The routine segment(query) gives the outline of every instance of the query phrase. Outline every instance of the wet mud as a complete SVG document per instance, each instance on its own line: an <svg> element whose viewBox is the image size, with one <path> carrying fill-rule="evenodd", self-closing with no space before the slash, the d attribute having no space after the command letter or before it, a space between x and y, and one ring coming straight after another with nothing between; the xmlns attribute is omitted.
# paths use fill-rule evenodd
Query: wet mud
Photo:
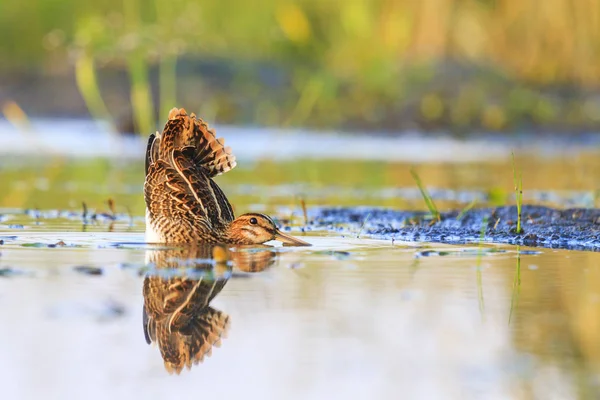
<svg viewBox="0 0 600 400"><path fill-rule="evenodd" d="M596 251L600 251L600 209L590 209L576 208L560 210L542 206L522 206L522 233L517 234L517 206L503 206L505 207L472 209L461 215L461 211L442 212L440 221L433 220L428 213L391 210L361 207L351 208L324 208L312 210L310 229L336 231L349 236L358 236L367 235L375 238L402 241L436 242L440 243L457 244L489 242L538 247Z"/></svg>

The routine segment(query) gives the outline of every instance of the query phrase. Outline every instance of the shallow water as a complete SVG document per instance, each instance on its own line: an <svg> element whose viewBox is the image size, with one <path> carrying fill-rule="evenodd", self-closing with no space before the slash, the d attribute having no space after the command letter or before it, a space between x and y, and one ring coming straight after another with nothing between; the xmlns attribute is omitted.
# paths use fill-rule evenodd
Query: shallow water
<svg viewBox="0 0 600 400"><path fill-rule="evenodd" d="M309 248L276 248L276 263L262 272L243 273L234 264L233 275L210 305L230 316L229 334L204 362L176 377L167 374L158 347L146 345L142 323L142 289L147 253L156 250L143 244L142 232L47 233L32 228L13 236L4 235L0 259L0 318L7 322L0 332L0 365L4 392L11 398L45 397L50 398L118 398L186 395L200 386L205 397L321 398L340 395L352 398L396 398L398 391L411 398L574 398L597 392L600 324L600 253L529 249L485 244L478 246L445 246L319 236L304 237L314 245Z"/></svg>
<svg viewBox="0 0 600 400"><path fill-rule="evenodd" d="M143 243L142 162L135 151L123 158L73 157L67 153L36 156L1 155L0 181L0 318L5 322L0 330L0 373L5 398L150 398L198 395L217 398L332 398L432 398L597 398L600 382L600 253L518 247L485 243L456 246L425 243L381 241L367 237L360 228L305 231L301 202L305 200L310 215L315 206L371 206L423 211L424 204L408 170L415 165L441 210L461 208L476 200L476 206L510 204L513 181L508 145L494 150L494 157L461 158L460 151L473 152L469 145L441 162L402 153L392 160L377 159L376 154L350 159L306 159L301 155L273 161L265 151L243 147L238 168L216 179L236 207L236 212L261 211L272 213L295 234L314 244L308 248L275 247L256 251L271 255L274 263L262 271L250 272L237 257L225 272L210 264L211 276L225 283L209 305L229 316L228 335L204 362L176 375L168 374L159 346L146 344L142 314L145 305L144 280L157 272L151 262L158 249ZM591 207L596 205L596 183L600 176L600 157L591 151L563 152L554 150L550 153L522 154L516 158L523 173L526 202L561 207ZM412 150L426 152L431 143L412 144ZM116 214L105 202L114 198Z"/></svg>

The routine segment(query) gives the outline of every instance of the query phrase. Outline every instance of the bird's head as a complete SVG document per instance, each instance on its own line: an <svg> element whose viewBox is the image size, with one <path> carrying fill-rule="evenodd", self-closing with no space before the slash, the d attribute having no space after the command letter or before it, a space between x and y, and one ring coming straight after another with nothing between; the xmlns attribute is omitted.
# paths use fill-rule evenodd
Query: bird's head
<svg viewBox="0 0 600 400"><path fill-rule="evenodd" d="M310 246L310 244L292 236L282 233L277 227L273 220L267 215L256 213L248 213L240 216L232 222L228 230L228 236L234 242L240 244L261 244L273 240L277 240L287 244L299 246Z"/></svg>

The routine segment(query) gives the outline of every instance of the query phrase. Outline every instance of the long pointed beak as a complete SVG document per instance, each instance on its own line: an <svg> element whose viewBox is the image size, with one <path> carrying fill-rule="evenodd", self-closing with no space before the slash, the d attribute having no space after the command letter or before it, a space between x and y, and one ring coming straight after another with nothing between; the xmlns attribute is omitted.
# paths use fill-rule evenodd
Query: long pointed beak
<svg viewBox="0 0 600 400"><path fill-rule="evenodd" d="M290 235L285 234L278 230L275 234L275 240L281 241L282 243L287 244L299 246L311 246L311 244Z"/></svg>

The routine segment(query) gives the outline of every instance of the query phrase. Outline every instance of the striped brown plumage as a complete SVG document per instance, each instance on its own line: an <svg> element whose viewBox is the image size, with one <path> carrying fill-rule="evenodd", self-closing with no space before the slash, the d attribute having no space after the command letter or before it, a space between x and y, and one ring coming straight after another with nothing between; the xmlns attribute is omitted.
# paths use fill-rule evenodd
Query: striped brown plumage
<svg viewBox="0 0 600 400"><path fill-rule="evenodd" d="M169 160L173 150L188 147L193 148L193 162L204 170L210 178L233 169L236 165L235 157L229 147L224 147L224 138L216 138L214 130L210 129L207 123L193 113L188 115L184 109L173 108L169 114L168 120L161 134L157 132L150 146L148 154L151 162L161 159Z"/></svg>
<svg viewBox="0 0 600 400"><path fill-rule="evenodd" d="M171 109L164 131L151 135L148 144L146 158L146 181L144 187L146 205L154 230L162 233L164 242L194 241L213 242L227 242L226 237L222 234L234 219L234 214L231 206L224 194L212 178L235 167L236 162L230 148L224 146L224 139L217 139L214 133L203 120L187 114L184 109Z"/></svg>
<svg viewBox="0 0 600 400"><path fill-rule="evenodd" d="M201 119L192 114L188 115L184 109L175 108L170 111L168 120L162 132L150 135L146 152L144 193L146 206L146 241L158 243L200 243L259 244L272 240L279 240L285 243L297 245L310 245L305 242L281 232L270 217L259 213L244 214L235 219L232 207L225 195L213 179L217 175L227 172L236 166L236 159L230 148L224 146L224 139L216 137L214 131Z"/></svg>

